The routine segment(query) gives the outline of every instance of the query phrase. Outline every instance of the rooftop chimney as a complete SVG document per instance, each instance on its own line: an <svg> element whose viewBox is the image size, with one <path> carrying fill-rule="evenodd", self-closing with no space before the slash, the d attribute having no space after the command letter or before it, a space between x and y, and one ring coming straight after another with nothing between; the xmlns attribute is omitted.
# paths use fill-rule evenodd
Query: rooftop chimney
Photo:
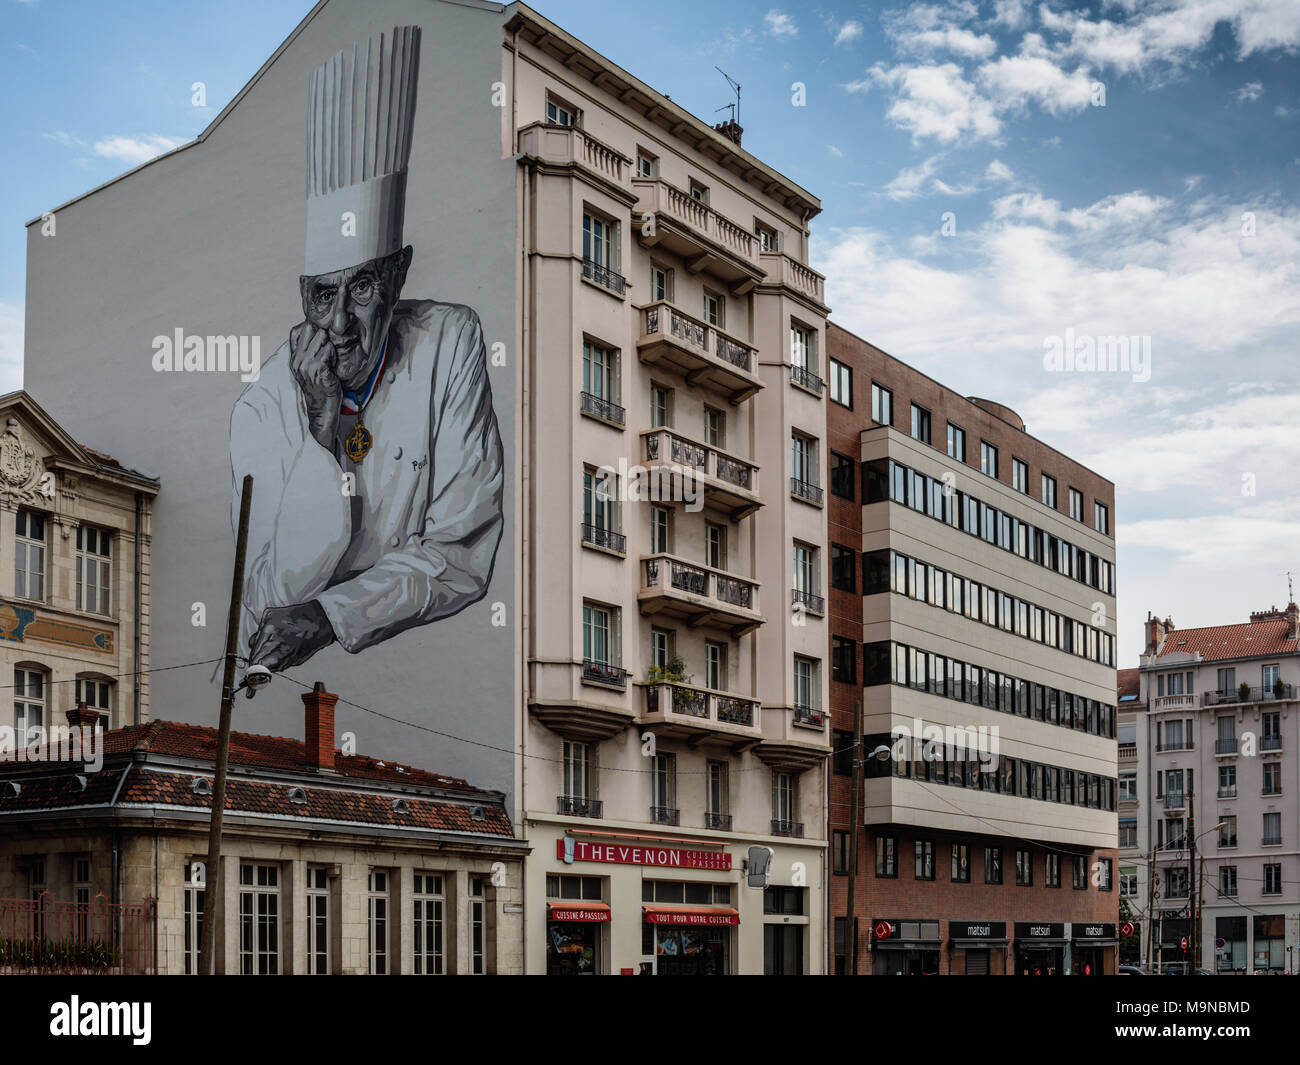
<svg viewBox="0 0 1300 1065"><path fill-rule="evenodd" d="M738 146L742 144L743 128L733 119L729 119L721 123L715 125L714 129L723 136L734 143Z"/></svg>
<svg viewBox="0 0 1300 1065"><path fill-rule="evenodd" d="M1288 604L1286 611L1286 617L1288 622L1287 635L1287 639L1291 640L1300 639L1300 609L1294 601Z"/></svg>
<svg viewBox="0 0 1300 1065"><path fill-rule="evenodd" d="M98 712L88 708L85 701L80 701L75 708L67 711L66 716L70 726L75 727L92 727L100 723L100 716Z"/></svg>
<svg viewBox="0 0 1300 1065"><path fill-rule="evenodd" d="M305 742L304 761L307 766L316 770L333 771L335 759L335 741L334 710L339 695L326 692L323 682L316 681L312 691L301 696L305 706Z"/></svg>
<svg viewBox="0 0 1300 1065"><path fill-rule="evenodd" d="M1250 622L1252 624L1270 621L1282 620L1286 615L1283 611L1279 611L1276 606L1272 606L1268 610L1253 611L1250 616Z"/></svg>

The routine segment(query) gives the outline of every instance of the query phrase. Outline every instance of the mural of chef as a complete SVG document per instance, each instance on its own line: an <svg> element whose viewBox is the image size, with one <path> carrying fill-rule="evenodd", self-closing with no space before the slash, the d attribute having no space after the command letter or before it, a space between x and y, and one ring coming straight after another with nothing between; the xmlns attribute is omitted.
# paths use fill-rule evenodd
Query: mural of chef
<svg viewBox="0 0 1300 1065"><path fill-rule="evenodd" d="M503 461L479 317L464 305L400 298L414 251L402 238L419 60L420 29L407 25L340 52L313 72L309 87L306 264L300 283L303 319L240 396L231 415L230 443L236 519L243 475L254 475L240 648L249 660L277 671L297 665L334 641L354 654L409 629L453 615L485 594L502 531Z"/></svg>

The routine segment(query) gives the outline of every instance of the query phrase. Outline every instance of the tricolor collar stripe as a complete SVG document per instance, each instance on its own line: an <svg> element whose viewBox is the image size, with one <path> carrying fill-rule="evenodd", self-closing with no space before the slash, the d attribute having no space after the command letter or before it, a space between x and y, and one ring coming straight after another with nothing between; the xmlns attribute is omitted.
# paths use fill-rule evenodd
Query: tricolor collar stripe
<svg viewBox="0 0 1300 1065"><path fill-rule="evenodd" d="M359 399L357 393L350 391L345 392L342 407L342 412L349 415L360 413L369 402L373 395L386 365L387 355L387 339L379 362L369 378L363 391L363 395Z"/></svg>

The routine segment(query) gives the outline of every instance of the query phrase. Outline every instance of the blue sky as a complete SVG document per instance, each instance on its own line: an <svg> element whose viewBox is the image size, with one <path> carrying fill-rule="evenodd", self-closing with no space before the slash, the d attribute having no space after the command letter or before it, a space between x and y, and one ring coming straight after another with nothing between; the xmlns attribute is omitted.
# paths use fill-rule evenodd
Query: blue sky
<svg viewBox="0 0 1300 1065"><path fill-rule="evenodd" d="M1285 570L1299 575L1300 327L1300 2L1296 0L937 0L931 3L754 4L727 0L660 0L652 6L540 0L537 9L686 108L715 122L732 94L715 64L741 82L745 147L823 199L824 214L814 221L813 263L826 274L833 319L960 391L997 398L1020 412L1032 432L1117 482L1121 664L1136 664L1142 617L1155 610L1184 627L1246 620L1250 610L1285 601ZM0 0L0 136L10 146L0 188L0 389L20 385L25 221L202 130L310 8L306 0L226 0L218 5L116 0ZM1077 337L1149 336L1150 374L1048 371L1044 346L1069 330ZM193 106L192 84L202 81L207 106Z"/></svg>

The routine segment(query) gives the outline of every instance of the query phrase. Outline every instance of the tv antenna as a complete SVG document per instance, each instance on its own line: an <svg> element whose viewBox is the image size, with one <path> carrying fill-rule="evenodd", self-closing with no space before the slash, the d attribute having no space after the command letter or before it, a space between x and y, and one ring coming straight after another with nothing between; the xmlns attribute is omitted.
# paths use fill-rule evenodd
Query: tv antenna
<svg viewBox="0 0 1300 1065"><path fill-rule="evenodd" d="M1283 575L1287 577L1288 583L1288 604L1295 601L1293 590L1293 575L1291 571L1285 571Z"/></svg>
<svg viewBox="0 0 1300 1065"><path fill-rule="evenodd" d="M740 113L741 85L719 67L714 66L724 77L735 92L736 98L734 105L730 104L724 106L724 108L718 108L719 111L725 108L732 108L732 118L738 125L740 122Z"/></svg>

